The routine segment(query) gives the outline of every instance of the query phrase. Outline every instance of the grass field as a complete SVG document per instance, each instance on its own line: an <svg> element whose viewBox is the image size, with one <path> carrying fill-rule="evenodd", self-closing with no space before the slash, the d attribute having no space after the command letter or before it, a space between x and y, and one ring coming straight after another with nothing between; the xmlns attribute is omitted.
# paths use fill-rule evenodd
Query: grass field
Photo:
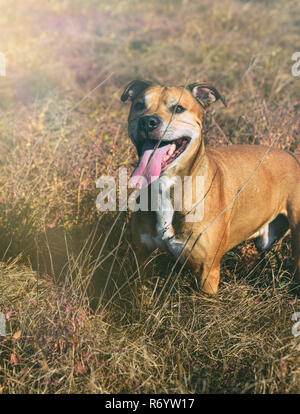
<svg viewBox="0 0 300 414"><path fill-rule="evenodd" d="M268 144L276 137L276 147L300 153L300 78L291 76L292 54L300 49L300 6L297 0L250 1L242 0L49 0L43 3L31 0L8 2L0 0L0 51L6 57L6 76L0 77L0 311L5 314L7 336L0 336L0 393L300 393L300 341L291 333L293 312L300 312L300 302L291 291L294 266L288 237L260 256L252 243L247 242L226 254L223 261L220 290L216 297L208 297L194 289L193 273L173 267L167 256L157 251L142 268L138 267L128 227L130 213L98 213L96 206L96 180L103 175L117 176L120 165L132 171L137 159L133 146L127 136L128 105L121 104L120 97L125 84L134 78L144 78L167 84L181 85L198 80L211 82L226 96L228 108L217 105L207 114L204 127L206 144L211 147L233 143Z"/></svg>

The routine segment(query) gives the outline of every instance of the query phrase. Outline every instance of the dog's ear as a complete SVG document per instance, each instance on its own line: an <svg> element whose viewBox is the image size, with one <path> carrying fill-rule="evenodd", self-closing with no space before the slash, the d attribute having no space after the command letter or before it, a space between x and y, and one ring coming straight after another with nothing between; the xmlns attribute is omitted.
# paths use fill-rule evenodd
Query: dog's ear
<svg viewBox="0 0 300 414"><path fill-rule="evenodd" d="M225 98L217 91L217 89L209 85L205 84L194 83L187 86L187 89L189 89L194 97L200 104L204 109L205 109L211 105L211 104L220 99L224 106L228 106L226 104Z"/></svg>
<svg viewBox="0 0 300 414"><path fill-rule="evenodd" d="M125 88L122 95L121 96L121 101L123 102L127 101L130 96L131 101L132 100L149 87L152 83L149 81L134 80L129 83Z"/></svg>

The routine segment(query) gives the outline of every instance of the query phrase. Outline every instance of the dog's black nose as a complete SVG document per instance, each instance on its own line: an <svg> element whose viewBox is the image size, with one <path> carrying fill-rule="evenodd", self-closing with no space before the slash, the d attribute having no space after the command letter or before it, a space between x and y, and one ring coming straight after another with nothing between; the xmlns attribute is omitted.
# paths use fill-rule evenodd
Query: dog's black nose
<svg viewBox="0 0 300 414"><path fill-rule="evenodd" d="M153 115L151 116L144 116L140 118L139 122L139 126L140 128L148 131L152 131L158 127L160 123L160 119L157 116Z"/></svg>

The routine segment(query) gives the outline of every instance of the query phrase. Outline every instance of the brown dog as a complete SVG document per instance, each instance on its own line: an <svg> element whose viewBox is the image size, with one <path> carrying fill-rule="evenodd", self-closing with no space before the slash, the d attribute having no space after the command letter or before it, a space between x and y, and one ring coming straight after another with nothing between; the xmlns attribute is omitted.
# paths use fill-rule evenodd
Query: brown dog
<svg viewBox="0 0 300 414"><path fill-rule="evenodd" d="M219 99L225 104L224 98L212 86L196 83L185 87L165 87L142 81L133 81L124 90L121 100L126 101L129 97L132 102L129 118L129 135L137 150L140 159L131 179L137 187L145 187L150 194L157 177L164 178L160 191L170 195L170 188L174 187L174 177L192 177L192 182L183 188L184 195L193 194L194 209L197 199L196 177L203 177L202 200L204 211L203 216L197 222L186 220L186 215L191 213L183 206L182 211L173 211L174 195L165 198L163 211L138 211L134 214L132 227L135 244L147 254L157 248L171 252L174 256L191 264L197 275L198 284L204 292L214 294L218 289L221 258L225 252L247 239L254 238L258 248L265 249L291 229L293 254L296 261L296 281L300 283L300 163L296 157L284 151L256 145L236 145L215 149L205 149L202 133L202 123L203 113L208 106Z"/></svg>

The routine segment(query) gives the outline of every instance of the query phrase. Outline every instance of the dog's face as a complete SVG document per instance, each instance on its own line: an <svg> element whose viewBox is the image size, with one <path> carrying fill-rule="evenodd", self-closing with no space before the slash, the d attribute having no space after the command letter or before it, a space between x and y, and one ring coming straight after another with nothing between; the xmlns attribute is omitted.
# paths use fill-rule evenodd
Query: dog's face
<svg viewBox="0 0 300 414"><path fill-rule="evenodd" d="M132 81L125 89L120 100L125 101L130 97L132 103L128 120L128 133L137 150L139 157L139 163L133 174L133 177L145 177L144 184L148 185L163 173L171 170L173 174L192 157L199 147L202 139L202 120L203 112L210 104L218 99L224 100L215 88L206 85L196 84L190 85L186 88L180 87L165 87L158 85L153 85L149 82L139 81Z"/></svg>

